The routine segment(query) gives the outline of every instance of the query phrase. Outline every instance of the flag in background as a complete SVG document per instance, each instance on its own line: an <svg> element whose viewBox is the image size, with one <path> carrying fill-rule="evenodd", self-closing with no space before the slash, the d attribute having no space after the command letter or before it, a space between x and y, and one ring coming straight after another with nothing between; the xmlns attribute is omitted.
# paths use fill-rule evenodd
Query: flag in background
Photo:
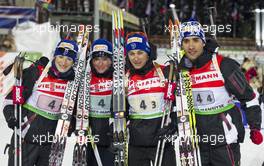
<svg viewBox="0 0 264 166"><path fill-rule="evenodd" d="M12 29L15 26L20 23L22 23L28 21L35 21L36 17L36 11L34 8L30 8L11 6L1 6L0 9L0 28Z"/></svg>

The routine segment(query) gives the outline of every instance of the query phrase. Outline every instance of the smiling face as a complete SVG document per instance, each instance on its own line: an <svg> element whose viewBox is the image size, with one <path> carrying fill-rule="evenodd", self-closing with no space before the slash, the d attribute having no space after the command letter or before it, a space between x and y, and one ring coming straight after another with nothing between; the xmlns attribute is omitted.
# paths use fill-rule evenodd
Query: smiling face
<svg viewBox="0 0 264 166"><path fill-rule="evenodd" d="M102 56L104 57L94 57L92 60L92 64L96 71L98 73L102 74L108 70L112 64L112 62L110 58L106 56Z"/></svg>
<svg viewBox="0 0 264 166"><path fill-rule="evenodd" d="M148 54L144 51L140 50L132 50L128 52L128 57L130 62L133 66L136 69L140 69L145 66L145 65L147 62L149 58Z"/></svg>
<svg viewBox="0 0 264 166"><path fill-rule="evenodd" d="M199 37L195 36L189 36L191 37L187 37L183 39L182 44L182 48L184 49L185 53L186 57L192 61L196 60L203 52L203 48L205 45L201 39Z"/></svg>
<svg viewBox="0 0 264 166"><path fill-rule="evenodd" d="M66 56L59 55L55 57L55 65L58 71L62 73L66 72L71 68L74 63L72 59L71 58Z"/></svg>

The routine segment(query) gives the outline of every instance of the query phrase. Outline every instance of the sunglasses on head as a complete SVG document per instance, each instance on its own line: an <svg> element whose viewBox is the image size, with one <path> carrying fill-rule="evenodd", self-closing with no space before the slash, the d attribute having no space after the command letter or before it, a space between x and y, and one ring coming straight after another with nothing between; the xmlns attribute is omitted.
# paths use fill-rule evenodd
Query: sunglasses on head
<svg viewBox="0 0 264 166"><path fill-rule="evenodd" d="M111 54L101 51L97 51L99 52L94 52L92 55L92 57L102 57L106 56L111 57Z"/></svg>
<svg viewBox="0 0 264 166"><path fill-rule="evenodd" d="M58 50L58 52L62 55L75 56L76 55L76 51L65 48L60 47L56 49Z"/></svg>

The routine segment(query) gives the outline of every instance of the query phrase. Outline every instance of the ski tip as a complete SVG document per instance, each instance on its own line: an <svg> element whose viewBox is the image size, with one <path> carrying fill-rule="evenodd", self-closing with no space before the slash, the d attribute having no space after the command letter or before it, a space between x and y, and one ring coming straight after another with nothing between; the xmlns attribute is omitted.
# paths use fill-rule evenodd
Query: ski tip
<svg viewBox="0 0 264 166"><path fill-rule="evenodd" d="M120 28L124 29L123 28L123 12L122 11L118 11L120 12Z"/></svg>
<svg viewBox="0 0 264 166"><path fill-rule="evenodd" d="M116 11L112 11L112 29L115 30L116 30L118 26L117 15Z"/></svg>

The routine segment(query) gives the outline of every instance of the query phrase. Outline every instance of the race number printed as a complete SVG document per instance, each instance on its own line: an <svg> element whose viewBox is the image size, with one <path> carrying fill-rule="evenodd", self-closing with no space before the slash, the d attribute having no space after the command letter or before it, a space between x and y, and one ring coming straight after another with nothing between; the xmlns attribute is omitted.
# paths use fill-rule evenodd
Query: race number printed
<svg viewBox="0 0 264 166"><path fill-rule="evenodd" d="M60 109L62 103L62 99L56 98L51 96L41 95L38 97L37 104L38 108L48 111L52 112L57 113L61 110Z"/></svg>
<svg viewBox="0 0 264 166"><path fill-rule="evenodd" d="M131 112L132 110L135 114L136 112L139 113L146 112L150 113L154 113L162 111L161 109L162 107L162 102L164 101L160 99L163 99L159 93L157 94L151 94L145 95L147 94L142 95L138 95L130 96L129 99L129 103L132 108Z"/></svg>
<svg viewBox="0 0 264 166"><path fill-rule="evenodd" d="M111 102L111 95L104 96L92 95L91 96L91 111L94 112L98 112L96 113L103 112L110 112Z"/></svg>
<svg viewBox="0 0 264 166"><path fill-rule="evenodd" d="M215 102L215 100L213 92L208 90L209 91L193 91L193 94L194 106L202 106L211 104Z"/></svg>

